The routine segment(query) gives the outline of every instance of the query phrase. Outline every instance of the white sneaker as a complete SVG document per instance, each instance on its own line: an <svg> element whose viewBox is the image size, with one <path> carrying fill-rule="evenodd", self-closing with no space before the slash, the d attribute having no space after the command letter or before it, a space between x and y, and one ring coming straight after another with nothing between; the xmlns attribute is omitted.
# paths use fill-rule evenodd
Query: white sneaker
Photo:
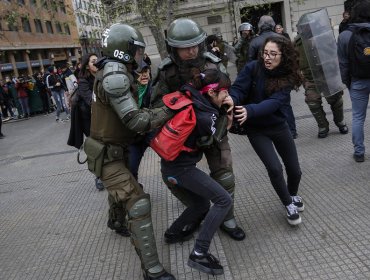
<svg viewBox="0 0 370 280"><path fill-rule="evenodd" d="M297 208L298 212L303 212L305 207L301 197L299 196L292 196L292 199L293 203Z"/></svg>
<svg viewBox="0 0 370 280"><path fill-rule="evenodd" d="M294 204L293 202L287 206L285 206L287 213L287 220L290 225L297 225L301 223L301 218L298 212L297 208Z"/></svg>

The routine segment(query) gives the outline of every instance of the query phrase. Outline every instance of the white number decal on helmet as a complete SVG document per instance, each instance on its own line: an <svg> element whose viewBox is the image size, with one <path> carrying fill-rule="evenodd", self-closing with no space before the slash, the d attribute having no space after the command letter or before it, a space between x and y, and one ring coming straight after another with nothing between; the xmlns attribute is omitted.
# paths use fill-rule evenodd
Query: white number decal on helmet
<svg viewBox="0 0 370 280"><path fill-rule="evenodd" d="M109 35L110 29L107 29L103 32L102 37L102 45L103 47L107 47L107 40L109 37Z"/></svg>

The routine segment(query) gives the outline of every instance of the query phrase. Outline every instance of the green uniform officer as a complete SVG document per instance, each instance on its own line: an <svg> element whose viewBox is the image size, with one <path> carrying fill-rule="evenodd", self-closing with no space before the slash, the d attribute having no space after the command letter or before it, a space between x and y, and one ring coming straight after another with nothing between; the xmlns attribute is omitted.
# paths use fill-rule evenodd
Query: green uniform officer
<svg viewBox="0 0 370 280"><path fill-rule="evenodd" d="M218 69L226 74L226 69L219 58L208 52L205 52L205 40L207 35L197 23L189 19L181 18L172 22L168 28L166 41L169 54L169 57L164 60L159 67L157 76L154 81L154 88L151 98L153 107L157 107L162 105L162 96L180 89L182 85L192 77L191 68L197 68L201 71L208 69ZM215 143L209 148L204 151L210 170L210 176L226 189L234 197L235 182L232 165L232 161L230 147L226 135L222 142ZM236 240L243 240L245 237L245 233L236 223L234 216L234 208L232 207L221 227L228 235ZM186 205L188 198L176 188L171 187L171 183L164 178L165 182L176 197ZM200 224L188 226L182 235L186 236ZM173 236L173 242L182 241L182 236Z"/></svg>
<svg viewBox="0 0 370 280"><path fill-rule="evenodd" d="M128 228L131 234L132 243L141 261L144 279L171 280L175 278L165 270L159 260L155 240L152 223L150 197L143 190L130 172L127 166L128 150L128 145L134 142L138 135L161 126L174 114L166 107L151 110L145 109L139 109L132 93L133 78L131 74L133 70L141 65L145 44L141 33L131 26L124 24L114 24L104 32L102 50L104 57L96 65L99 70L96 76L92 101L91 133L84 143L84 147L88 160L88 169L100 177L109 194L110 202L116 205L122 212L123 217L127 210L128 222Z"/></svg>
<svg viewBox="0 0 370 280"><path fill-rule="evenodd" d="M235 50L235 54L237 58L236 60L237 72L238 73L240 72L248 61L248 55L249 45L252 39L254 38L253 33L253 27L250 23L246 22L245 22L240 25L238 29L240 36L239 40L238 41L234 46Z"/></svg>
<svg viewBox="0 0 370 280"><path fill-rule="evenodd" d="M322 98L321 94L317 91L316 87L310 67L304 49L301 37L298 34L294 40L295 47L299 54L299 61L300 69L304 77L304 81L303 85L305 90L305 101L314 117L318 125L318 138L324 138L328 136L329 128L329 123L322 105ZM333 115L333 119L339 130L341 134L348 134L348 128L344 120L343 103L343 91L341 91L329 97L325 97L327 101L330 105Z"/></svg>

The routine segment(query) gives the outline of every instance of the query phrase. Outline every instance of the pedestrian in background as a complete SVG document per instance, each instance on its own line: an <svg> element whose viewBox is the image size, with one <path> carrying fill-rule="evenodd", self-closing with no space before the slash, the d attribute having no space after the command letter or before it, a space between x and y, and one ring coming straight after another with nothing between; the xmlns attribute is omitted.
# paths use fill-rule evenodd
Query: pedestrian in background
<svg viewBox="0 0 370 280"><path fill-rule="evenodd" d="M257 61L250 62L240 73L231 88L230 93L235 105L235 117L241 125L245 122L247 135L253 148L266 167L272 185L286 209L288 223L295 226L302 222L298 211L304 211L302 199L297 194L301 176L301 171L296 148L282 109L290 102L290 93L292 89L298 89L302 81L298 67L298 58L292 43L283 36L267 38L262 48L263 52ZM283 161L287 175L287 183L285 180L282 166L279 155Z"/></svg>
<svg viewBox="0 0 370 280"><path fill-rule="evenodd" d="M370 0L356 1L351 11L351 22L346 30L341 33L338 38L338 54L341 76L343 83L348 87L352 105L352 140L354 148L354 152L353 157L356 162L364 162L365 158L364 131L364 124L366 117L369 100L370 90L370 38ZM360 41L351 41L354 35ZM360 29L362 33L357 33Z"/></svg>
<svg viewBox="0 0 370 280"><path fill-rule="evenodd" d="M28 88L28 81L24 78L26 77L20 77L17 82L16 85L16 87L18 95L18 99L22 108L22 110L24 113L24 118L29 119L30 117L29 97Z"/></svg>
<svg viewBox="0 0 370 280"><path fill-rule="evenodd" d="M78 87L71 99L71 124L69 137L67 143L69 145L80 149L83 143L83 138L90 136L91 112L91 106L94 81L98 68L94 65L97 60L97 55L94 53L83 55L81 63L81 68L79 72L79 76ZM95 183L97 190L103 190L104 186L99 177L95 177Z"/></svg>
<svg viewBox="0 0 370 280"><path fill-rule="evenodd" d="M36 81L36 87L38 91L40 98L42 102L43 111L44 115L47 115L49 112L50 110L49 103L50 105L49 96L46 85L45 85L43 77L41 72L36 72L38 73L35 73L34 77Z"/></svg>
<svg viewBox="0 0 370 280"><path fill-rule="evenodd" d="M69 120L70 118L70 113L68 109L65 105L64 98L64 90L62 81L57 72L57 70L55 66L51 66L48 68L49 74L46 78L46 84L49 90L50 90L57 107L56 114L56 121L59 122L60 120L60 115L63 109L65 111L66 115L66 119Z"/></svg>
<svg viewBox="0 0 370 280"><path fill-rule="evenodd" d="M284 29L282 25L280 24L276 24L274 29L276 33L280 34L287 38L287 39L291 40L291 39L288 33L284 32Z"/></svg>

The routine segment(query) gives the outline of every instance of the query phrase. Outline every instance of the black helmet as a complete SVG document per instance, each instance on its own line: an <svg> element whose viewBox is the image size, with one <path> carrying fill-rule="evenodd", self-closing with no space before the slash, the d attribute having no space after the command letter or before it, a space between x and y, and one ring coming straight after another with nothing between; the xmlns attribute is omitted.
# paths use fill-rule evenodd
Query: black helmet
<svg viewBox="0 0 370 280"><path fill-rule="evenodd" d="M199 50L198 54L199 58L204 53L205 49L204 43L207 36L206 32L201 28L199 24L194 21L190 19L184 18L180 18L173 21L170 25L167 31L167 38L166 40L167 50L174 62L179 62L179 59L177 53L173 48L184 48L196 46L199 46Z"/></svg>
<svg viewBox="0 0 370 280"><path fill-rule="evenodd" d="M105 30L102 36L102 51L103 55L117 60L127 64L128 63L135 63L135 58L136 52L140 47L144 51L145 46L146 46L142 35L137 29L127 24L118 23L114 24Z"/></svg>

